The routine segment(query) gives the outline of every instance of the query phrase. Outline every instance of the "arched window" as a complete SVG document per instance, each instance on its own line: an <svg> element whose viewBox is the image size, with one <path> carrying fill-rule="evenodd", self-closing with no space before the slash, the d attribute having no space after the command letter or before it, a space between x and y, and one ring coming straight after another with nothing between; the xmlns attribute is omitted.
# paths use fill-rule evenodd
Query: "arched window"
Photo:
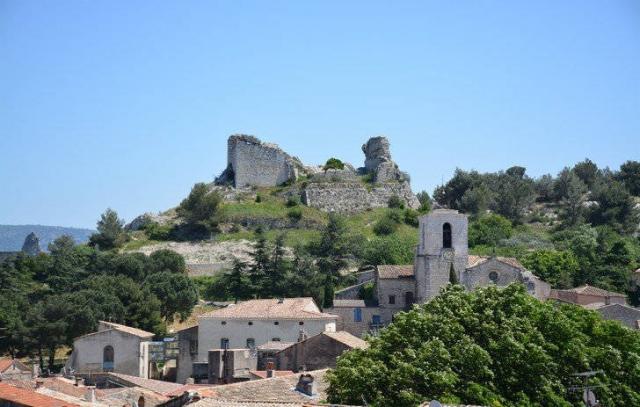
<svg viewBox="0 0 640 407"><path fill-rule="evenodd" d="M114 367L114 350L112 346L108 345L104 347L103 352L103 371L108 372L113 371Z"/></svg>
<svg viewBox="0 0 640 407"><path fill-rule="evenodd" d="M443 242L443 248L451 248L452 246L452 234L451 225L448 223L444 223L443 226L442 230Z"/></svg>

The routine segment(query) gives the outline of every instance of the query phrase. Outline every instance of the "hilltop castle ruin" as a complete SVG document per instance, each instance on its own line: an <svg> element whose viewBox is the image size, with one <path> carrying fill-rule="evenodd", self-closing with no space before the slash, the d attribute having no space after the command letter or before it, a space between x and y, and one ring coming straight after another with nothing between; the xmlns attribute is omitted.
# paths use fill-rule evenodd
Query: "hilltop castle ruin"
<svg viewBox="0 0 640 407"><path fill-rule="evenodd" d="M376 207L386 207L391 196L398 196L408 207L417 208L419 204L410 187L408 175L400 170L397 164L392 160L389 141L384 137L372 137L361 147L365 156L364 167L356 169L351 164L345 164L344 169L333 169L325 170L320 166L306 166L297 157L289 155L275 144L262 142L256 137L245 135L233 135L228 138L227 149L227 167L215 181L216 185L224 185L239 189L250 187L271 187L287 184L293 184L303 176L306 180L299 185L298 192L303 203L322 210L349 213Z"/></svg>

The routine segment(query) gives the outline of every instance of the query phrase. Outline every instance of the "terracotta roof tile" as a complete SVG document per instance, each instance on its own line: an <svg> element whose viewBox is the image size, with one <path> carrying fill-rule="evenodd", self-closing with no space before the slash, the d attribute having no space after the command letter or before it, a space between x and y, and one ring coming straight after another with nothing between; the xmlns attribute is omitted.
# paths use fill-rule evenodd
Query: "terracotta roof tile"
<svg viewBox="0 0 640 407"><path fill-rule="evenodd" d="M364 349L368 348L369 344L364 340L349 333L345 331L338 331L336 332L324 332L323 334L331 338L352 348Z"/></svg>
<svg viewBox="0 0 640 407"><path fill-rule="evenodd" d="M139 329L116 323L104 321L100 321L100 324L112 329L144 338L155 336L153 333Z"/></svg>
<svg viewBox="0 0 640 407"><path fill-rule="evenodd" d="M321 404L321 400L326 400L327 396L326 392L328 385L325 379L326 369L321 370L306 372L314 377L316 394L313 396L308 396L295 390L300 375L298 374L288 376L241 382L225 385L219 385L214 388L216 395L209 399L202 400L193 404L194 407L216 406L223 405L234 405L230 402L255 403L277 403L295 403L300 403L303 405L314 405ZM229 404L209 404L210 399L216 402L224 401ZM246 404L252 406L255 404Z"/></svg>
<svg viewBox="0 0 640 407"><path fill-rule="evenodd" d="M588 285L577 287L571 289L563 290L556 290L559 291L571 292L575 293L589 295L607 297L617 297L626 298L626 295L620 293L609 291L596 287Z"/></svg>
<svg viewBox="0 0 640 407"><path fill-rule="evenodd" d="M127 375L119 373L110 372L109 376L117 378L119 382L124 382L133 386L137 386L163 395L169 394L174 391L183 386L182 384L151 379L142 378L140 377Z"/></svg>
<svg viewBox="0 0 640 407"><path fill-rule="evenodd" d="M294 342L271 341L270 341L258 346L257 347L258 350L278 350L278 351L289 347L290 346L294 344Z"/></svg>
<svg viewBox="0 0 640 407"><path fill-rule="evenodd" d="M32 370L18 359L4 358L0 358L0 373L4 372L13 366L15 362L15 367L19 370L26 372L30 372Z"/></svg>
<svg viewBox="0 0 640 407"><path fill-rule="evenodd" d="M274 375L273 377L280 377L289 376L295 374L293 371L287 370L275 370L273 371ZM253 375L262 379L266 379L267 377L267 371L265 370L251 370L248 372Z"/></svg>
<svg viewBox="0 0 640 407"><path fill-rule="evenodd" d="M201 315L199 318L229 318L252 319L337 319L337 316L321 312L315 303L312 298L287 298L283 299L263 299L244 301L237 304L233 305Z"/></svg>
<svg viewBox="0 0 640 407"><path fill-rule="evenodd" d="M377 267L379 279L411 278L414 276L414 265L378 265Z"/></svg>
<svg viewBox="0 0 640 407"><path fill-rule="evenodd" d="M472 268L482 264L494 258L498 261L519 269L526 269L517 259L509 257L504 257L496 256L498 257L487 256L469 255L468 257L467 268Z"/></svg>
<svg viewBox="0 0 640 407"><path fill-rule="evenodd" d="M3 383L0 383L0 400L12 402L27 407L79 407L79 405L37 393L33 391L20 388Z"/></svg>

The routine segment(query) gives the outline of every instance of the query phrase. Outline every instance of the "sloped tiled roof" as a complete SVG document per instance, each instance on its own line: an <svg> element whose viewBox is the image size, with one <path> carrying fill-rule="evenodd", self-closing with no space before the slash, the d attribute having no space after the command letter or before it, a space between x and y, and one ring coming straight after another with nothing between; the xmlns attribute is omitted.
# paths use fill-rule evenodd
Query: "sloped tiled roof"
<svg viewBox="0 0 640 407"><path fill-rule="evenodd" d="M321 312L311 297L304 298L266 299L251 300L246 301L207 313L200 316L199 318L228 318L253 319L337 319L337 316Z"/></svg>
<svg viewBox="0 0 640 407"><path fill-rule="evenodd" d="M0 383L0 400L12 402L21 406L32 407L79 407L79 405L37 393L34 391L16 387L5 383Z"/></svg>
<svg viewBox="0 0 640 407"><path fill-rule="evenodd" d="M280 377L289 376L295 374L293 371L287 370L274 370L273 372L274 376L272 377ZM267 377L267 371L265 370L251 370L248 372L253 375L262 379L266 379Z"/></svg>
<svg viewBox="0 0 640 407"><path fill-rule="evenodd" d="M158 393L164 395L169 394L183 386L182 384L151 379L142 378L140 377L127 375L119 373L110 372L109 376L117 378L117 382L122 382Z"/></svg>
<svg viewBox="0 0 640 407"><path fill-rule="evenodd" d="M153 337L154 335L153 333L124 325L111 322L104 321L100 321L100 323L107 327L114 329L118 331L126 333L143 338Z"/></svg>
<svg viewBox="0 0 640 407"><path fill-rule="evenodd" d="M561 290L556 291L562 291L575 293L587 295L607 297L617 297L626 298L626 295L620 293L609 291L596 287L588 285L582 285L584 286L576 287L571 289Z"/></svg>
<svg viewBox="0 0 640 407"><path fill-rule="evenodd" d="M497 257L487 256L469 255L468 257L467 268L472 268L480 265L485 263L490 260L493 259L511 266L515 268L524 269L526 268L516 259L511 257L507 257L495 256Z"/></svg>
<svg viewBox="0 0 640 407"><path fill-rule="evenodd" d="M377 265L378 275L380 279L383 279L410 278L414 275L414 265Z"/></svg>
<svg viewBox="0 0 640 407"><path fill-rule="evenodd" d="M271 341L270 341L258 346L257 347L258 350L278 350L278 351L289 347L290 346L294 344L294 342Z"/></svg>
<svg viewBox="0 0 640 407"><path fill-rule="evenodd" d="M313 396L309 396L295 390L295 387L298 382L300 374L257 380L240 382L226 385L215 386L212 390L216 393L211 399L205 399L193 404L194 407L200 407L217 406L221 405L230 406L232 402L253 403L259 403L257 404L246 404L250 406L261 405L260 403L295 403L300 403L303 405L317 405L327 398L326 392L328 384L325 380L326 369L306 372L314 377L314 386L316 394ZM208 404L209 400L223 401L228 404Z"/></svg>
<svg viewBox="0 0 640 407"><path fill-rule="evenodd" d="M334 299L333 302L333 308L348 307L366 307L365 301L363 300L351 299Z"/></svg>
<svg viewBox="0 0 640 407"><path fill-rule="evenodd" d="M351 348L355 348L362 349L368 348L368 343L364 340L353 335L348 332L344 331L339 331L335 332L323 332L323 334Z"/></svg>
<svg viewBox="0 0 640 407"><path fill-rule="evenodd" d="M12 366L15 362L16 369L20 370L27 372L30 371L29 367L23 364L23 363L16 359L6 358L0 358L0 373L4 372L12 367Z"/></svg>

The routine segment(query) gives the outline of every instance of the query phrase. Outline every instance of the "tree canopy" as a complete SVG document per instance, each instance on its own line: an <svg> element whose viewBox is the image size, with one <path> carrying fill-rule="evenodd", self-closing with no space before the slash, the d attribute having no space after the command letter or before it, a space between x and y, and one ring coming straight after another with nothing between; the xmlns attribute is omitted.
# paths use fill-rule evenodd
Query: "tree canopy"
<svg viewBox="0 0 640 407"><path fill-rule="evenodd" d="M597 313L574 306L543 303L528 295L522 285L514 284L504 288L488 287L469 292L458 286L449 286L441 295L409 312L397 314L393 323L381 331L378 337L369 338L370 346L367 350L352 350L339 358L336 369L328 373L330 403L361 404L363 400L374 406L415 406L425 401L437 399L443 402L495 406L580 406L581 393L569 390L582 382L573 374L591 370L603 370L592 381L602 405L640 405L640 334L622 326L617 321L604 321Z"/></svg>

